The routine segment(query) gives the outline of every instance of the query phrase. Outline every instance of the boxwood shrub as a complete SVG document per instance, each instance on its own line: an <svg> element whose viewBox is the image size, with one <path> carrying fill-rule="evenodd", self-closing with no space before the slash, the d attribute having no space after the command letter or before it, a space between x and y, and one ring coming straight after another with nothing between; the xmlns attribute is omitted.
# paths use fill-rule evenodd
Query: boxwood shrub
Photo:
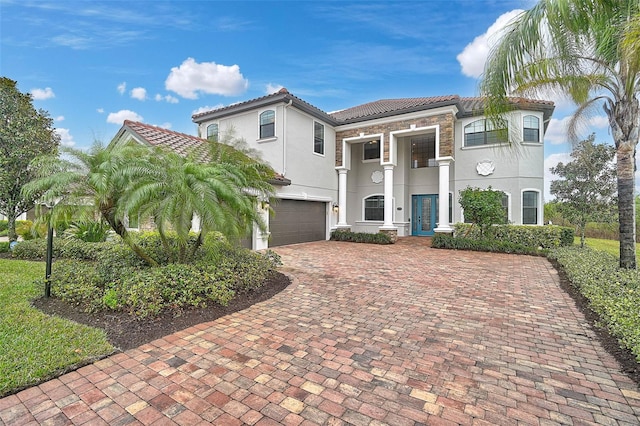
<svg viewBox="0 0 640 426"><path fill-rule="evenodd" d="M393 242L390 236L386 234L382 233L360 233L343 230L336 230L331 233L330 239L336 241L344 241L361 243L384 244L392 244Z"/></svg>
<svg viewBox="0 0 640 426"><path fill-rule="evenodd" d="M568 247L551 250L548 257L556 262L559 267L564 271L570 283L574 286L589 300L590 308L600 316L600 326L607 328L611 334L617 338L622 346L628 348L640 363L640 273L636 270L619 269L619 260L616 256L600 251L587 248Z"/></svg>
<svg viewBox="0 0 640 426"><path fill-rule="evenodd" d="M535 248L550 248L568 246L573 245L575 232L573 228L556 226L536 226L514 225L495 225L490 228L490 238L498 240L506 241L525 246ZM477 239L481 238L479 228L470 224L462 223L458 223L454 225L454 236L473 239Z"/></svg>
<svg viewBox="0 0 640 426"><path fill-rule="evenodd" d="M538 255L543 254L544 250L505 240L491 239L486 238L480 239L461 237L455 237L450 234L439 233L434 235L432 242L432 247L436 248L465 250L510 253L519 254Z"/></svg>

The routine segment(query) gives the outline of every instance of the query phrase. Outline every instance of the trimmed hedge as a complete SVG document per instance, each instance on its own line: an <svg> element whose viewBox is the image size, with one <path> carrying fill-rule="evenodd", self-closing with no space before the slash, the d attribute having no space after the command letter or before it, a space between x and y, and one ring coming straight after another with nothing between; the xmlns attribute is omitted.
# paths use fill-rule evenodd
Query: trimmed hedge
<svg viewBox="0 0 640 426"><path fill-rule="evenodd" d="M393 242L390 236L386 234L382 233L359 233L343 230L336 230L331 233L330 239L334 241L343 241L361 243L384 244L392 244Z"/></svg>
<svg viewBox="0 0 640 426"><path fill-rule="evenodd" d="M450 234L439 233L434 235L431 246L435 248L463 250L497 252L508 253L534 255L544 254L544 250L540 250L536 247L531 247L509 241L493 239L477 239L461 237L455 237Z"/></svg>
<svg viewBox="0 0 640 426"><path fill-rule="evenodd" d="M495 225L490 228L490 238L498 240L506 241L524 246L535 248L551 248L569 246L573 245L575 232L574 228L555 226L537 226L515 225ZM454 236L472 239L481 239L479 228L470 224L462 223L458 223L454 225Z"/></svg>
<svg viewBox="0 0 640 426"><path fill-rule="evenodd" d="M52 271L52 294L56 297L82 307L89 312L104 310L126 311L141 318L157 315L164 310L179 310L191 307L200 307L212 303L227 304L234 294L250 291L259 288L281 263L279 255L271 251L260 253L233 246L220 236L213 234L206 239L190 263L171 263L171 253L161 257L166 263L154 268L149 267L121 242L89 243L78 240L54 240L54 254L57 258ZM46 250L46 242L34 240L20 243L16 247L16 256L30 258L42 258ZM162 251L162 245L157 234L145 233L137 241L149 251ZM178 245L176 240L170 237L169 246L177 250Z"/></svg>
<svg viewBox="0 0 640 426"><path fill-rule="evenodd" d="M599 326L607 328L611 334L617 338L622 346L628 348L640 363L640 272L636 270L619 269L619 258L608 253L588 248L569 247L554 249L547 256L556 262L565 273L569 281L589 300L590 308L600 316Z"/></svg>

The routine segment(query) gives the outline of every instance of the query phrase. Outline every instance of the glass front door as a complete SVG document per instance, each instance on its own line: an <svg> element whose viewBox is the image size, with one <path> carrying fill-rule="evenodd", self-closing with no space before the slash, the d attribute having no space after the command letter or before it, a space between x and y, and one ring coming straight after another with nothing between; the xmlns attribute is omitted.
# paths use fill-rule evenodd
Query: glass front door
<svg viewBox="0 0 640 426"><path fill-rule="evenodd" d="M437 226L438 216L438 194L432 194L428 195L412 195L412 235L419 236L430 236L434 235L434 230Z"/></svg>

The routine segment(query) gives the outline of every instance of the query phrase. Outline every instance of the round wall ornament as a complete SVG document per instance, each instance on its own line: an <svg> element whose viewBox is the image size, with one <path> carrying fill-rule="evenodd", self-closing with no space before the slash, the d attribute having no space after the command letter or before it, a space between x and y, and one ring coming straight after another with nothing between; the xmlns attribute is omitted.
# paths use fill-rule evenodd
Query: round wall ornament
<svg viewBox="0 0 640 426"><path fill-rule="evenodd" d="M383 173L381 171L377 170L372 173L371 178L372 182L377 184L382 182L384 177Z"/></svg>
<svg viewBox="0 0 640 426"><path fill-rule="evenodd" d="M478 174L483 176L487 176L494 173L495 167L493 162L489 160L485 160L477 163L476 169Z"/></svg>

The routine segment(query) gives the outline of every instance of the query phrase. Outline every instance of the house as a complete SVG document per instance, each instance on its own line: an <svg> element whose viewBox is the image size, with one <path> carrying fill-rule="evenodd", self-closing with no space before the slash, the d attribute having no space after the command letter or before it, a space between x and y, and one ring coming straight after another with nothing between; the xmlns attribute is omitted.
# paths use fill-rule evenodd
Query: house
<svg viewBox="0 0 640 426"><path fill-rule="evenodd" d="M508 131L515 143L511 145L500 143L503 132L493 128L490 121L484 119L482 98L463 98L457 95L381 100L335 112L327 113L282 89L277 93L193 115L200 137L216 139L230 131L261 152L264 158L288 183L277 188L278 202L273 205L275 215L269 217L269 234L254 235L252 245L255 249L285 244L326 239L333 229L350 229L357 232L385 232L395 236L428 236L438 232L452 232L452 224L464 220L464 213L457 201L459 191L469 187L492 188L503 192L503 206L509 221L516 224L540 225L543 221L544 134L554 108L552 102L517 98L511 99L513 110L507 115Z"/></svg>

